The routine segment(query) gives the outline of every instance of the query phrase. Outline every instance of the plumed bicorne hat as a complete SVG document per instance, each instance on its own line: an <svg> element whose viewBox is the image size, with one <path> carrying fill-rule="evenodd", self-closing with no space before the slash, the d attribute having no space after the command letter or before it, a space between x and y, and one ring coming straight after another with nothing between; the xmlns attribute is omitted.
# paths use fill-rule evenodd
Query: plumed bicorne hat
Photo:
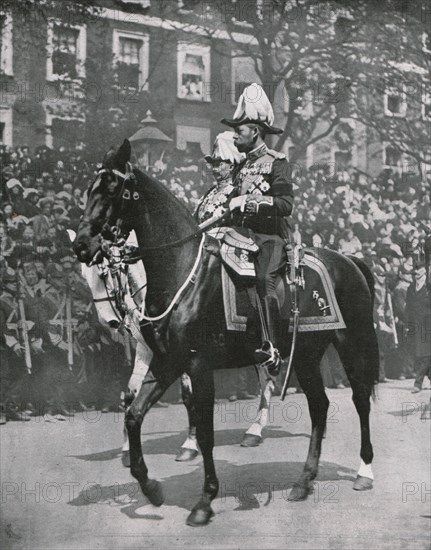
<svg viewBox="0 0 431 550"><path fill-rule="evenodd" d="M239 152L234 143L233 138L234 134L230 131L226 131L217 135L216 137L211 155L207 155L203 158L209 163L214 163L219 161L223 161L233 163L240 163L245 157L245 155Z"/></svg>
<svg viewBox="0 0 431 550"><path fill-rule="evenodd" d="M253 83L245 88L238 101L236 110L232 119L222 119L221 122L226 125L234 128L240 125L252 123L260 125L264 129L267 134L279 134L284 133L282 129L273 126L274 120L274 113L270 102L263 88L258 83Z"/></svg>

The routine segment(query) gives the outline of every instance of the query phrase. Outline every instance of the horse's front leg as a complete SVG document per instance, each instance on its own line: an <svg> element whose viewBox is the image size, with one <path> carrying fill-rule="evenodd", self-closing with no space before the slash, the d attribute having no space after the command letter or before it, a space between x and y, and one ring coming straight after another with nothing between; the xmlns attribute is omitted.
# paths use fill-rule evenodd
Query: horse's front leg
<svg viewBox="0 0 431 550"><path fill-rule="evenodd" d="M196 434L195 407L194 408L192 388L190 377L186 374L181 375L181 389L183 402L186 408L189 422L189 429L187 438L176 457L175 460L183 462L192 460L198 456L198 452Z"/></svg>
<svg viewBox="0 0 431 550"><path fill-rule="evenodd" d="M152 406L163 395L169 384L162 384L154 378L150 371L146 376L137 396L133 401L126 413L125 422L129 439L130 467L132 476L138 481L143 493L153 505L159 506L163 504L164 498L160 482L148 478L148 470L143 457L141 441L141 428L143 420L146 414Z"/></svg>
<svg viewBox="0 0 431 550"><path fill-rule="evenodd" d="M261 392L258 416L255 421L245 433L241 442L241 446L246 447L255 447L261 444L263 440L262 435L263 429L267 426L270 403L275 387L275 378L270 375L265 368L257 366L256 369L258 375Z"/></svg>
<svg viewBox="0 0 431 550"><path fill-rule="evenodd" d="M191 526L203 526L207 524L214 513L211 507L212 500L218 495L219 485L216 475L213 457L214 437L214 385L213 372L207 365L203 357L199 356L194 358L192 362L190 375L193 389L193 399L195 407L196 431L197 440L203 457L205 479L201 498L189 515L186 523Z"/></svg>

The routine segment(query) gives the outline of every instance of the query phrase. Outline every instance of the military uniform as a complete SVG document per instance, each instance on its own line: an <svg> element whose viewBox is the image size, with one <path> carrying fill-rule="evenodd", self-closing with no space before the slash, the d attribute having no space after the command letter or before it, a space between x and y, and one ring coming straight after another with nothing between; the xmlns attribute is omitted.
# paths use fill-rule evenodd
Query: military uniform
<svg viewBox="0 0 431 550"><path fill-rule="evenodd" d="M289 238L289 228L286 217L291 214L293 205L293 186L288 179L289 171L286 156L268 148L264 142L265 136L269 134L282 134L283 130L274 126L274 113L270 102L263 88L256 82L245 88L238 101L237 107L232 119L222 119L222 123L236 129L234 141L239 151L246 152L246 159L238 167L233 179L238 195L231 200L230 209L233 213L233 224L246 229L253 233L255 242L260 247L255 259L257 291L262 302L265 320L261 317L264 338L261 348L255 352L255 361L267 366L274 374L278 371L281 361L280 354L274 345L280 338L280 308L276 291L276 278L286 265L285 243Z"/></svg>
<svg viewBox="0 0 431 550"><path fill-rule="evenodd" d="M22 350L16 325L18 320L17 315L18 305L13 295L5 289L0 296L0 406L7 419L24 420L28 420L23 413L27 395L26 386L28 386L28 376ZM20 349L22 353L16 353L16 349Z"/></svg>
<svg viewBox="0 0 431 550"><path fill-rule="evenodd" d="M249 196L258 203L258 211L252 215L234 211L232 219L234 225L250 229L254 233L254 238L260 249L255 261L258 294L263 298L268 295L276 296L275 287L275 280L281 269L285 268L286 258L284 247L285 241L289 239L289 226L286 218L291 214L293 205L293 185L287 181L288 165L285 155L272 150L264 144L248 154L246 160L239 165L234 176L234 183L238 196Z"/></svg>

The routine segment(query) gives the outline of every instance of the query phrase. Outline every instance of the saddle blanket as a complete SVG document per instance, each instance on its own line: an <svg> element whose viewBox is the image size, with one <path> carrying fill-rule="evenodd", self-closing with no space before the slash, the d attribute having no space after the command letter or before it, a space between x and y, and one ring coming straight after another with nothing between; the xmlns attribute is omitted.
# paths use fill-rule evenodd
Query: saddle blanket
<svg viewBox="0 0 431 550"><path fill-rule="evenodd" d="M249 320L256 317L256 310L254 278L255 274L253 256L256 252L251 243L242 237L236 244L229 229L223 228L218 228L210 232L211 236L222 241L220 252L222 259L222 281L225 316L227 330L245 332ZM334 291L332 283L327 269L323 262L312 251L307 249L301 262L305 284L297 290L298 301L300 313L298 332L309 332L340 329L346 328ZM281 309L281 318L286 321L291 317L291 302L288 277L280 276L277 287L277 292ZM289 331L293 331L292 322L289 327Z"/></svg>

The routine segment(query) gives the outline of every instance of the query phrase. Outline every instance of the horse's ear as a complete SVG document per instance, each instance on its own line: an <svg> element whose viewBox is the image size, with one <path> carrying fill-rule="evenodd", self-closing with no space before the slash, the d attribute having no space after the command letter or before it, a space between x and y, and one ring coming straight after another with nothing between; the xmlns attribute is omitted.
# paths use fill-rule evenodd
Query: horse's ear
<svg viewBox="0 0 431 550"><path fill-rule="evenodd" d="M115 158L116 162L120 168L124 168L127 162L130 162L131 154L131 145L128 139L125 139L120 147L117 152Z"/></svg>

